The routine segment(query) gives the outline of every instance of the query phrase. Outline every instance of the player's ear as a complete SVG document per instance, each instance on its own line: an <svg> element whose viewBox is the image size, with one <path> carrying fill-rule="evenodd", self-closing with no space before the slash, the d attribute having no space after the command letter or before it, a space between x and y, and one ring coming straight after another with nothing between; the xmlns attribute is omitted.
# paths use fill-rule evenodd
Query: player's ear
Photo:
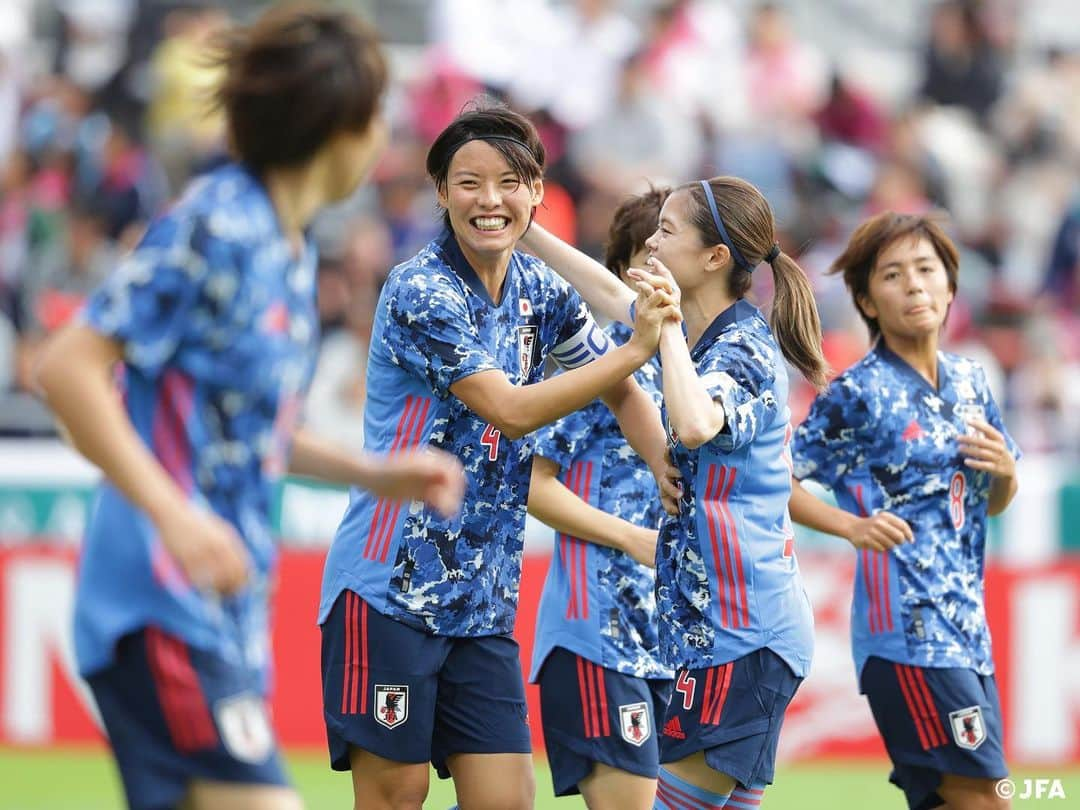
<svg viewBox="0 0 1080 810"><path fill-rule="evenodd" d="M859 309L865 317L877 320L878 316L878 311L869 295L856 295L856 303Z"/></svg>
<svg viewBox="0 0 1080 810"><path fill-rule="evenodd" d="M533 207L539 206L543 199L544 195L544 188L542 179L537 176L530 184L531 199L530 202Z"/></svg>
<svg viewBox="0 0 1080 810"><path fill-rule="evenodd" d="M449 209L448 201L447 184L443 183L444 184L437 184L436 187L437 203L444 211Z"/></svg>

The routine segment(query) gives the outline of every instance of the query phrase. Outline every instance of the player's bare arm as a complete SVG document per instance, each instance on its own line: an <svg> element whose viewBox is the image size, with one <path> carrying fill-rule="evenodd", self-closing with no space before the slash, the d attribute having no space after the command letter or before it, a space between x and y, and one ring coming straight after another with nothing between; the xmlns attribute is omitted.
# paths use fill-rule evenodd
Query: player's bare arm
<svg viewBox="0 0 1080 810"><path fill-rule="evenodd" d="M631 325L629 310L635 298L634 293L604 266L586 254L563 241L534 222L519 243L537 256L575 288L593 311L607 318Z"/></svg>
<svg viewBox="0 0 1080 810"><path fill-rule="evenodd" d="M83 325L66 327L49 340L42 352L35 375L38 387L79 453L100 468L111 482L135 505L149 516L157 528L163 544L175 558L188 578L197 585L228 593L238 590L247 578L249 559L238 534L226 521L194 507L135 432L112 381L111 370L122 358L121 344Z"/></svg>
<svg viewBox="0 0 1080 810"><path fill-rule="evenodd" d="M574 493L559 480L560 467L555 461L536 455L533 460L528 506L528 512L556 531L627 553L638 562L650 567L654 567L657 531L641 527L591 506Z"/></svg>
<svg viewBox="0 0 1080 810"><path fill-rule="evenodd" d="M876 551L888 551L907 542L914 542L913 531L907 522L891 513L883 511L864 517L857 516L823 501L805 489L797 479L793 478L789 510L792 520L809 528L846 539L857 549L868 549Z"/></svg>
<svg viewBox="0 0 1080 810"><path fill-rule="evenodd" d="M459 510L465 486L464 472L457 458L445 452L431 448L404 451L393 456L383 456L370 453L348 454L331 442L302 428L294 432L289 472L295 475L311 477L332 483L358 487L369 490L377 495L398 499L423 501L449 518Z"/></svg>

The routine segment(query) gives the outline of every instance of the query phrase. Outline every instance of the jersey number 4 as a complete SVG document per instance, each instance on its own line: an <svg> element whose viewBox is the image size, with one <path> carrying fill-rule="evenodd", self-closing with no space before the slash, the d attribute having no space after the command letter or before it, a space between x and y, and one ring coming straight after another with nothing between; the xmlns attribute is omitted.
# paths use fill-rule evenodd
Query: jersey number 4
<svg viewBox="0 0 1080 810"><path fill-rule="evenodd" d="M965 522L964 499L966 487L966 480L963 472L956 472L952 477L949 488L950 513L953 524L956 529L961 529Z"/></svg>
<svg viewBox="0 0 1080 810"><path fill-rule="evenodd" d="M696 678L689 676L686 670L682 670L679 674L674 690L683 695L683 706L684 710L690 710L693 705L694 694L696 686Z"/></svg>
<svg viewBox="0 0 1080 810"><path fill-rule="evenodd" d="M488 450L488 457L489 461L495 461L498 456L498 447L501 436L501 432L489 423L485 428L480 441Z"/></svg>

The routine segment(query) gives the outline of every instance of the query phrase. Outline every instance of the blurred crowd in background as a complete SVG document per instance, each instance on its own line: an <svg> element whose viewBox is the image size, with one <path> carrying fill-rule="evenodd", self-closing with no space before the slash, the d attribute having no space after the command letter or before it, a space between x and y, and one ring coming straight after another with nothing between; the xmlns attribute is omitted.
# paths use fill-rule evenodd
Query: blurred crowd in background
<svg viewBox="0 0 1080 810"><path fill-rule="evenodd" d="M948 212L950 232L962 249L960 292L947 324L947 348L977 358L986 367L1010 429L1025 451L1080 459L1080 36L1062 17L1059 34L1026 35L1025 19L1051 0L897 0L879 15L861 0L762 3L715 0L439 0L410 6L413 30L387 41L396 75L386 112L392 127L391 145L368 186L317 222L322 351L308 405L308 420L351 447L363 444L364 364L378 289L388 270L435 236L440 224L423 160L430 141L466 103L481 93L500 98L534 118L550 155L541 222L588 252L600 257L611 213L621 199L648 186L735 173L760 186L774 207L784 249L799 259L816 289L830 364L839 371L864 354L868 337L839 278L825 274L857 223L880 210ZM51 432L49 416L28 390L34 352L45 336L74 316L85 294L111 272L151 218L191 176L220 162L226 150L221 117L206 102L218 74L205 57L214 35L261 4L116 0L7 0L0 21L0 435L33 435ZM401 14L384 27L388 3L351 2L385 31L401 32ZM814 393L803 386L794 393L792 409L800 419ZM770 278L759 272L752 295L767 305Z"/></svg>

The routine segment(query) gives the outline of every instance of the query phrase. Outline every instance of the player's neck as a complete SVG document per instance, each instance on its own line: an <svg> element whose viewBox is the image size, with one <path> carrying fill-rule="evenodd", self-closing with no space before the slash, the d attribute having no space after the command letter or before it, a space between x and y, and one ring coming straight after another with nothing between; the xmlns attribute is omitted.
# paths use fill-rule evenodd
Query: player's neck
<svg viewBox="0 0 1080 810"><path fill-rule="evenodd" d="M939 339L937 333L927 335L909 336L887 335L883 334L882 338L889 349L902 359L935 388L938 386L938 369L937 356L939 345Z"/></svg>
<svg viewBox="0 0 1080 810"><path fill-rule="evenodd" d="M306 166L293 169L274 169L267 172L263 179L283 233L292 245L295 252L300 252L303 244L303 232L315 215L327 202L322 183L310 166Z"/></svg>
<svg viewBox="0 0 1080 810"><path fill-rule="evenodd" d="M463 255L487 291L492 301L497 303L501 301L501 296L509 265L513 252L513 248L495 253L478 253L465 244L465 240L459 239L458 243Z"/></svg>
<svg viewBox="0 0 1080 810"><path fill-rule="evenodd" d="M720 289L720 285L704 285L689 292L684 291L681 308L686 326L688 345L693 348L718 315L733 305L736 301Z"/></svg>

